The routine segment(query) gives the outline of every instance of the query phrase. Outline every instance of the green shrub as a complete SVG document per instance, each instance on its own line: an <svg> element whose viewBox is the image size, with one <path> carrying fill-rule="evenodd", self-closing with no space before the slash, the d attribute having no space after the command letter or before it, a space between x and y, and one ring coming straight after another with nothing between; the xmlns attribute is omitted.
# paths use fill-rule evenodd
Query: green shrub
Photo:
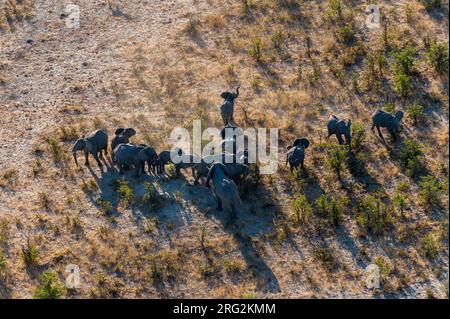
<svg viewBox="0 0 450 319"><path fill-rule="evenodd" d="M328 151L327 162L329 166L340 180L341 177L341 173L344 168L345 165L348 161L348 146L344 145L339 145L335 144L337 145L331 145L328 147Z"/></svg>
<svg viewBox="0 0 450 319"><path fill-rule="evenodd" d="M394 207L398 212L402 214L407 205L407 201L406 197L397 190L398 191L395 191L392 198L392 202L394 206Z"/></svg>
<svg viewBox="0 0 450 319"><path fill-rule="evenodd" d="M439 252L439 244L435 237L434 237L432 233L428 233L422 240L421 245L421 250L425 256L431 259L435 259L437 256Z"/></svg>
<svg viewBox="0 0 450 319"><path fill-rule="evenodd" d="M414 125L416 125L423 119L424 115L424 107L421 105L417 103L413 103L413 104L408 105L406 111L408 116L412 121Z"/></svg>
<svg viewBox="0 0 450 319"><path fill-rule="evenodd" d="M375 234L381 234L388 228L392 225L392 219L391 214L387 205L376 195L368 195L360 202L360 209L362 212L357 221L359 225L369 231L371 231Z"/></svg>
<svg viewBox="0 0 450 319"><path fill-rule="evenodd" d="M47 141L48 149L50 153L53 157L55 163L60 163L65 159L65 155L64 151L59 142L58 139L54 138L49 138Z"/></svg>
<svg viewBox="0 0 450 319"><path fill-rule="evenodd" d="M353 25L349 24L348 24L341 27L337 30L337 36L339 41L348 45L352 43L354 39L355 33L354 35Z"/></svg>
<svg viewBox="0 0 450 319"><path fill-rule="evenodd" d="M39 287L35 290L34 295L34 299L59 299L63 297L65 293L65 288L59 281L56 273L47 270L41 275L39 279L40 283Z"/></svg>
<svg viewBox="0 0 450 319"><path fill-rule="evenodd" d="M348 204L348 198L339 198L337 199L333 197L329 198L327 195L323 194L316 201L316 205L319 213L327 216L331 225L338 226L343 220L345 208Z"/></svg>
<svg viewBox="0 0 450 319"><path fill-rule="evenodd" d="M262 50L263 44L261 38L256 38L252 40L251 47L248 52L248 55L258 61L262 58Z"/></svg>
<svg viewBox="0 0 450 319"><path fill-rule="evenodd" d="M142 205L147 205L149 206L151 210L156 210L162 207L164 198L151 183L145 181L144 186L146 190L146 191L141 200Z"/></svg>
<svg viewBox="0 0 450 319"><path fill-rule="evenodd" d="M127 204L131 205L134 199L134 190L128 185L127 181L123 180L120 180L118 183L118 192L120 195L121 199L125 200Z"/></svg>
<svg viewBox="0 0 450 319"><path fill-rule="evenodd" d="M352 137L351 142L351 146L352 150L357 151L361 150L366 139L366 133L367 133L366 129L361 123L357 122L356 122L352 124L351 133Z"/></svg>
<svg viewBox="0 0 450 319"><path fill-rule="evenodd" d="M441 74L448 72L449 66L449 48L448 44L443 43L439 43L435 41L433 41L425 53L425 57L428 64L437 72Z"/></svg>
<svg viewBox="0 0 450 319"><path fill-rule="evenodd" d="M420 187L419 194L419 200L422 205L429 206L435 205L439 204L439 196L442 191L442 186L439 180L433 176L429 175L427 176L422 176L419 186Z"/></svg>
<svg viewBox="0 0 450 319"><path fill-rule="evenodd" d="M414 72L415 57L417 53L416 49L410 44L408 44L402 48L393 51L392 56L394 60L394 68L396 73L398 72L403 73L407 75L412 75Z"/></svg>
<svg viewBox="0 0 450 319"><path fill-rule="evenodd" d="M21 254L21 258L25 266L25 267L29 268L38 264L39 253L37 247L31 242L29 238L27 240L27 244L26 246L22 246Z"/></svg>
<svg viewBox="0 0 450 319"><path fill-rule="evenodd" d="M410 93L412 90L412 77L409 75L400 70L401 71L396 71L394 75L394 89L396 93L402 97L406 98Z"/></svg>
<svg viewBox="0 0 450 319"><path fill-rule="evenodd" d="M295 224L306 223L310 217L312 213L312 208L307 199L304 195L300 194L294 201L292 205L292 214L291 218L292 220Z"/></svg>
<svg viewBox="0 0 450 319"><path fill-rule="evenodd" d="M105 215L109 215L112 212L113 208L112 203L109 201L101 197L96 200L96 204L98 205L100 209Z"/></svg>
<svg viewBox="0 0 450 319"><path fill-rule="evenodd" d="M399 156L402 164L406 171L407 175L411 177L416 176L419 171L421 167L420 163L420 159L423 154L422 148L419 143L411 139L409 139L404 141L401 147Z"/></svg>

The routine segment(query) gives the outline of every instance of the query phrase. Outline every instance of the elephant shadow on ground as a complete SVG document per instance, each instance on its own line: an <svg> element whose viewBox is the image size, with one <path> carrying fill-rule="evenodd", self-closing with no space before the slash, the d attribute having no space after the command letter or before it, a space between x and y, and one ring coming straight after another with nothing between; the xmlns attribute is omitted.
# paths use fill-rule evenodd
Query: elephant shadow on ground
<svg viewBox="0 0 450 319"><path fill-rule="evenodd" d="M119 175L112 165L108 164L105 160L103 168L99 168L101 174L97 175L97 174L92 167L89 166L87 167L92 177L95 181L99 191L98 195L94 196L92 192L85 192L92 204L100 210L104 211L109 217L113 217L118 215L117 209L119 202L119 196L115 189L115 184L119 176ZM83 182L86 183L86 182L83 178Z"/></svg>
<svg viewBox="0 0 450 319"><path fill-rule="evenodd" d="M381 187L381 184L377 180L377 179L370 174L367 168L367 163L363 160L361 160L355 152L351 151L348 158L348 165L349 171L355 181L363 185L367 190L373 189L377 189Z"/></svg>
<svg viewBox="0 0 450 319"><path fill-rule="evenodd" d="M269 233L274 226L270 217L262 216L257 216L248 212L240 212L235 221L230 221L230 217L225 212L214 210L211 215L218 220L225 231L232 235L237 244L246 264L246 270L250 272L256 281L256 289L265 293L277 293L281 291L278 280L270 267L266 263L252 240L252 237L259 236Z"/></svg>

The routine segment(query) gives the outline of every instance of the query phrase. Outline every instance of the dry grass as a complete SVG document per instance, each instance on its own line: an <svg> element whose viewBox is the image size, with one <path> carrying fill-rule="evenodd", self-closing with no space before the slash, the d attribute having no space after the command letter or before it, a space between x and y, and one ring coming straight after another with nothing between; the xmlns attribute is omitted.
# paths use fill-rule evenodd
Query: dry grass
<svg viewBox="0 0 450 319"><path fill-rule="evenodd" d="M23 253L29 260L46 265L63 277L66 264L75 263L80 267L84 285L70 296L99 298L234 297L278 297L282 298L371 297L375 294L391 297L446 297L444 286L448 278L448 91L448 74L438 74L426 61L426 35L448 44L448 33L439 27L449 19L437 20L418 2L382 1L382 10L390 13L386 45L382 30L371 32L364 27L363 5L343 1L343 12L336 11L332 1L211 1L197 1L194 8L182 1L175 1L169 18L150 11L167 12L164 1L153 9L130 3L119 8L134 18L112 17L107 6L82 0L84 26L70 35L55 21L49 29L39 21L47 21L51 3L34 10L31 1L22 1L21 10L14 18L15 34L0 20L6 55L0 57L0 98L1 132L8 146L0 149L0 242L9 245L0 258L6 261L10 290L0 290L1 297L31 297L37 285L28 271L11 267ZM245 211L232 228L223 214L215 211L215 203L208 189L190 186L190 172L181 178L157 179L147 176L138 180L128 176L119 184L119 176L109 171L101 173L91 158L92 172L82 165L77 169L70 155L71 145L77 138L101 127L111 134L118 127L134 127L138 133L131 141L148 143L160 151L169 147L168 136L174 126L191 127L193 119L203 119L203 128L222 124L219 113L220 93L241 84L241 94L236 103L235 120L244 127L280 127L280 153L297 137L307 137L313 143L307 150L306 169L292 174L284 167L284 154L280 155L280 172L266 177L244 197ZM383 144L370 130L370 114L389 103L404 111L415 102L423 105L426 118L413 125L408 118L399 142ZM339 178L329 156L336 143L334 137L326 141L326 121L330 113L363 125L366 137L356 146L352 156L341 161ZM420 202L420 177L409 177L399 155L404 139L415 139L424 146L420 173L438 178L444 191L439 193L439 204L427 209ZM413 89L405 99L394 92L396 69L393 52L404 47L409 40L418 49L414 59ZM378 263L383 272L382 289L373 293L364 287L364 265ZM32 46L18 42L27 17L36 16L39 33ZM328 199L346 199L337 213L331 205L323 213L316 199L325 194ZM292 212L298 197L311 205L306 218ZM434 13L448 13L448 1L444 5ZM378 216L377 202L389 218ZM74 50L84 57L82 63L73 57ZM159 193L145 191L145 181ZM402 197L406 204L399 206Z"/></svg>

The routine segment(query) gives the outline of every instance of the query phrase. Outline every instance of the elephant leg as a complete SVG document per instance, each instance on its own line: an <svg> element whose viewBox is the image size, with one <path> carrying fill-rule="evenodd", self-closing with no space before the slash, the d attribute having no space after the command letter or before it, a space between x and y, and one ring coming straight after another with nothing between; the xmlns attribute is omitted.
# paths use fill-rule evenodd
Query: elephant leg
<svg viewBox="0 0 450 319"><path fill-rule="evenodd" d="M224 125L225 127L228 123L228 119L226 115L222 113L221 115L222 117L223 123L224 121Z"/></svg>
<svg viewBox="0 0 450 319"><path fill-rule="evenodd" d="M383 141L385 141L384 138L384 136L382 134L379 126L376 127L377 129L378 134Z"/></svg>
<svg viewBox="0 0 450 319"><path fill-rule="evenodd" d="M105 156L108 155L108 148L106 145L103 150L104 150L104 154Z"/></svg>
<svg viewBox="0 0 450 319"><path fill-rule="evenodd" d="M217 199L217 205L216 210L218 211L222 211L223 209L222 204L222 200L220 198L216 197Z"/></svg>
<svg viewBox="0 0 450 319"><path fill-rule="evenodd" d="M85 153L85 164L86 166L90 166L89 159L88 160L89 152L85 151L84 155Z"/></svg>
<svg viewBox="0 0 450 319"><path fill-rule="evenodd" d="M290 163L289 162L291 174L293 171L294 166Z"/></svg>
<svg viewBox="0 0 450 319"><path fill-rule="evenodd" d="M94 153L93 155L95 160L96 160L97 163L99 167L102 167L103 165L99 159L98 154Z"/></svg>
<svg viewBox="0 0 450 319"><path fill-rule="evenodd" d="M340 145L344 144L343 143L343 140L341 135L339 134L336 135L336 136Z"/></svg>

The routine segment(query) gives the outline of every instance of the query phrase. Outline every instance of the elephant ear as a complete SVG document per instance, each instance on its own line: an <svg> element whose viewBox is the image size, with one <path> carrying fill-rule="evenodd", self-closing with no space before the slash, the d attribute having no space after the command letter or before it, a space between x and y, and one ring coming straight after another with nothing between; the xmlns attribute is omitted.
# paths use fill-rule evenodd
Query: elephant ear
<svg viewBox="0 0 450 319"><path fill-rule="evenodd" d="M304 138L299 138L295 140L293 146L291 147L298 146L302 146L306 149L309 145L310 143L308 139Z"/></svg>
<svg viewBox="0 0 450 319"><path fill-rule="evenodd" d="M80 150L84 149L86 140L83 138L81 138L77 140L74 145L73 148L72 152L76 152Z"/></svg>
<svg viewBox="0 0 450 319"><path fill-rule="evenodd" d="M395 115L396 118L399 123L403 117L404 113L401 111L397 111Z"/></svg>
<svg viewBox="0 0 450 319"><path fill-rule="evenodd" d="M224 92L219 95L224 99L228 99L231 95L232 97L232 93L228 92Z"/></svg>
<svg viewBox="0 0 450 319"><path fill-rule="evenodd" d="M123 132L123 134L129 136L127 137L131 137L135 135L136 133L136 131L132 128L126 128Z"/></svg>
<svg viewBox="0 0 450 319"><path fill-rule="evenodd" d="M123 128L118 128L117 130L116 128L115 135L118 135L122 133L122 131L123 133L125 129Z"/></svg>

